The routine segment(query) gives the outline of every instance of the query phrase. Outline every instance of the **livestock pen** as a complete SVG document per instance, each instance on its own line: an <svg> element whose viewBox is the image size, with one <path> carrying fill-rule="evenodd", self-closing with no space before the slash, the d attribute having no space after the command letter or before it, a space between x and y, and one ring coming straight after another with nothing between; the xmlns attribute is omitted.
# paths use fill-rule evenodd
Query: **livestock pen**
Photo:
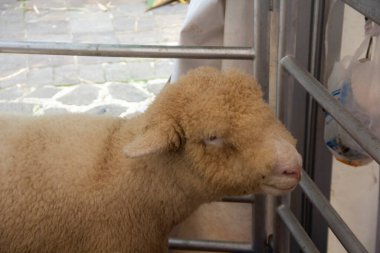
<svg viewBox="0 0 380 253"><path fill-rule="evenodd" d="M323 110L329 112L376 161L380 163L380 141L374 136L329 94L322 83L330 66L326 66L323 51L328 9L333 1L323 0L306 1L296 0L252 0L254 4L253 47L218 47L125 45L103 44L84 44L37 42L0 42L0 53L121 57L215 59L225 59L253 61L254 76L262 86L265 98L270 99L270 83L276 85L276 114L298 140L298 149L303 154L304 168L300 188L289 196L274 198L260 195L247 197L226 197L223 201L252 203L254 207L252 228L254 237L253 243L246 243L215 241L198 241L173 238L169 240L169 248L175 249L240 252L296 252L300 250L304 252L327 252L327 232L329 226L348 252L368 252L334 209L325 196L329 197L331 170L331 156L323 147ZM380 24L380 2L371 0L338 0L342 6L347 4L375 22ZM326 62L332 62L338 58L340 50L332 50ZM329 46L338 48L341 37L337 36ZM338 8L337 20L343 21L343 10ZM337 31L341 31L342 23L337 22L333 25ZM276 58L277 66L270 66L270 57ZM379 244L376 251L380 251Z"/></svg>

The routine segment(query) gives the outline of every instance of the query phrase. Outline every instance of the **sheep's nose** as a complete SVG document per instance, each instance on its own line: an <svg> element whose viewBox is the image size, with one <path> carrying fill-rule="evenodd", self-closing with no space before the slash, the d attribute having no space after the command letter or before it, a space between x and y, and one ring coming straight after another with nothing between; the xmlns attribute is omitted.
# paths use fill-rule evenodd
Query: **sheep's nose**
<svg viewBox="0 0 380 253"><path fill-rule="evenodd" d="M282 176L290 178L294 178L295 179L300 180L301 174L301 166L296 165L291 167L288 167L284 168L283 166L279 165L277 166L276 166L274 170L274 174L279 175L277 176Z"/></svg>
<svg viewBox="0 0 380 253"><path fill-rule="evenodd" d="M293 145L284 141L280 141L282 142L278 142L276 146L277 160L275 167L273 169L273 175L280 176L300 180L302 167L302 158Z"/></svg>

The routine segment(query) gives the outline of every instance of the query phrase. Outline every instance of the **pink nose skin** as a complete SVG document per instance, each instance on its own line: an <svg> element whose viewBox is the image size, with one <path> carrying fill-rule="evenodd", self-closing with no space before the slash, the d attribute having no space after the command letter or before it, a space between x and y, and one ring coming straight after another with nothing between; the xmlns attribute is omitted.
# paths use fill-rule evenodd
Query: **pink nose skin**
<svg viewBox="0 0 380 253"><path fill-rule="evenodd" d="M282 171L282 175L287 177L294 178L298 180L300 180L300 175L301 173L300 168L292 168L290 169L286 169Z"/></svg>
<svg viewBox="0 0 380 253"><path fill-rule="evenodd" d="M274 168L273 173L274 175L279 176L286 178L300 180L301 176L301 165L297 162L289 160L284 160L286 161L282 161L282 163L278 163Z"/></svg>
<svg viewBox="0 0 380 253"><path fill-rule="evenodd" d="M301 175L302 163L302 159L300 155L294 147L294 146L287 142L282 140L280 140L275 143L276 145L277 162L274 168L273 172L275 175L287 178L292 178L300 181Z"/></svg>

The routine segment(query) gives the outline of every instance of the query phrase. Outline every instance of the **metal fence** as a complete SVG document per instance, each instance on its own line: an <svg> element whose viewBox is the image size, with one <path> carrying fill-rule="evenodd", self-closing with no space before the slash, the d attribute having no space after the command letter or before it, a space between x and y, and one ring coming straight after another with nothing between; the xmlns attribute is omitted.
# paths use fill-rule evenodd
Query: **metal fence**
<svg viewBox="0 0 380 253"><path fill-rule="evenodd" d="M270 11L277 6L279 11L277 18L279 22L278 33L278 56L281 58L276 76L279 90L289 76L285 78L284 75L292 75L315 100L321 106L333 116L336 121L380 164L380 141L332 97L321 83L317 80L296 61L294 57L286 54L294 52L294 36L297 17L292 11L300 1L292 0L269 1L265 0L254 0L254 47L245 48L233 47L195 47L161 46L117 45L29 42L0 42L0 53L41 54L120 57L178 58L221 59L233 59L254 60L254 72L256 78L263 88L266 99L268 99L269 69ZM289 252L289 242L280 240L286 238L286 233L290 232L303 252L320 252L289 207L289 198L285 197L275 203L274 208L280 218L288 229L274 228L274 240L271 240L271 234L269 220L267 206L271 199L262 195L254 197L226 197L223 201L252 203L255 207L254 219L254 242L249 244L233 242L211 241L198 241L175 239L169 239L169 248L174 249L233 252L267 252L271 250L281 253ZM306 172L303 172L300 186L307 197L320 212L334 233L348 252L368 252L333 208ZM342 0L374 21L380 23L380 2L371 0ZM319 12L318 5L315 4L314 13ZM318 21L318 14L316 14L316 22ZM283 73L282 68L288 73ZM318 43L317 39L312 43Z"/></svg>
<svg viewBox="0 0 380 253"><path fill-rule="evenodd" d="M335 120L373 157L376 162L380 164L380 140L375 137L363 124L354 117L334 98L330 94L327 90L314 76L315 66L310 67L312 74L299 64L292 53L292 49L286 48L280 54L279 65L288 73L279 72L279 86L281 86L283 80L280 75L288 75L288 78L294 78L307 92L313 99L317 103L326 111L330 113ZM300 186L303 192L323 217L332 231L341 243L344 248L349 252L367 252L366 248L362 244L353 233L312 180L306 173L303 173ZM276 210L282 220L299 245L302 252L320 252L307 235L297 219L295 219L288 207L283 205L279 205ZM378 23L380 22L380 2L360 0L356 1L343 1L370 19ZM313 33L313 39L312 43L318 43L315 33L317 33L316 23L321 22L318 3L323 1L315 1L313 13L315 18L311 33ZM280 21L280 25L289 30L296 28L288 27L294 17L286 17L286 15L294 15L285 2L283 9L287 11L282 13L282 24ZM287 40L283 36L280 40L280 47L285 48ZM314 44L313 50L318 50ZM282 249L281 252L287 252Z"/></svg>

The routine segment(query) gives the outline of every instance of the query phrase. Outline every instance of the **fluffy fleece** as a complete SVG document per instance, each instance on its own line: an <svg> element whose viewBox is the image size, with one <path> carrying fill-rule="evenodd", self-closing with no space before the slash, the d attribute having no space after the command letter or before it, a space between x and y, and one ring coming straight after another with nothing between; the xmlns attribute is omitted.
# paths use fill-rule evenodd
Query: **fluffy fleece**
<svg viewBox="0 0 380 253"><path fill-rule="evenodd" d="M32 117L9 115L0 115L0 252L147 252L167 252L167 242L169 231L202 203L220 199L223 195L236 195L257 192L285 192L295 187L299 179L272 173L278 162L277 144L279 139L293 149L294 139L276 119L262 99L260 88L251 77L235 71L225 73L209 68L200 68L189 73L173 85L168 85L144 114L129 120L111 117L101 117L85 115L63 115ZM287 155L289 159L298 155L294 152Z"/></svg>

